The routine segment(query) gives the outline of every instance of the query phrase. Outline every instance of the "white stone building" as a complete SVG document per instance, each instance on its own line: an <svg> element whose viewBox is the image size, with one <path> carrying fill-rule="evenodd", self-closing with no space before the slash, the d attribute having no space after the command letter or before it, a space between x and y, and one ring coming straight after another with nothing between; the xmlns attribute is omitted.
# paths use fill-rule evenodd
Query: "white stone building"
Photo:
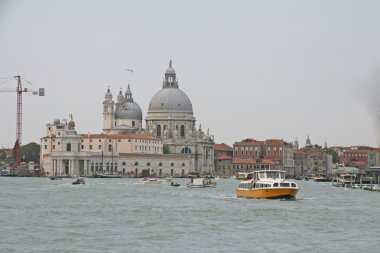
<svg viewBox="0 0 380 253"><path fill-rule="evenodd" d="M154 176L160 177L171 176L181 177L188 174L190 167L190 159L185 155L162 155L163 147L162 141L158 138L141 134L77 134L74 122L61 121L56 119L53 124L47 124L47 135L41 139L41 166L45 175L50 176L72 176L76 175L87 176L92 176L98 173L105 173L120 174L131 177Z"/></svg>

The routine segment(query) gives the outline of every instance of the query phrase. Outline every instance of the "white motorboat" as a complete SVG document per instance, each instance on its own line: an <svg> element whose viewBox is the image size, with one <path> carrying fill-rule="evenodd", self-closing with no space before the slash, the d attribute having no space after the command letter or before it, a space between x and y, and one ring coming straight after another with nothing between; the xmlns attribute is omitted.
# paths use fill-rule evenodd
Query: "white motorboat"
<svg viewBox="0 0 380 253"><path fill-rule="evenodd" d="M191 178L189 184L188 182L187 187L192 188L201 188L210 187L215 188L216 186L216 182L212 181L212 179L210 178Z"/></svg>

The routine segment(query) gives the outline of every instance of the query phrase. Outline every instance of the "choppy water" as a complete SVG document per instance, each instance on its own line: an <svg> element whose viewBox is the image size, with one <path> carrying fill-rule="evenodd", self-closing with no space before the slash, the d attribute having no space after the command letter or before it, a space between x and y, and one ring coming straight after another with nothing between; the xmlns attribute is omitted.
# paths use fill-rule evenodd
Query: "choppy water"
<svg viewBox="0 0 380 253"><path fill-rule="evenodd" d="M184 187L186 179L179 179L180 187L171 187L167 185L136 185L137 179L87 179L86 185L72 185L72 178L53 182L47 178L8 178L0 177L0 252L378 252L380 245L380 193L354 189L345 190L331 186L330 183L298 182L301 188L296 201L237 199L234 191L239 181L231 180L218 181L217 188L191 189Z"/></svg>

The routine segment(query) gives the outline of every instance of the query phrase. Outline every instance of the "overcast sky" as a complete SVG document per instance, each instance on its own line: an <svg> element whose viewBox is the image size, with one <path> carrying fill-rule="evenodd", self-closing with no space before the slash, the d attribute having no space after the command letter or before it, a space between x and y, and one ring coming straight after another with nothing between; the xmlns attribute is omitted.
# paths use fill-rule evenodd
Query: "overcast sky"
<svg viewBox="0 0 380 253"><path fill-rule="evenodd" d="M218 143L224 142L230 145L245 138L265 139L276 138L292 141L297 137L302 146L309 134L313 144L344 145L379 145L376 127L380 89L380 1L319 0L315 1L195 1L90 1L68 0L14 1L0 0L0 78L19 74L34 85L26 85L31 89L46 88L46 97L23 94L23 144L33 141L38 143L46 133L45 126L56 118L66 118L72 113L79 133L100 133L102 128L102 103L108 84L115 98L120 88L124 91L130 82L134 99L141 107L145 119L150 99L161 87L164 73L171 58L178 77L180 88L188 95L193 105L194 115L205 131L208 127ZM1 119L0 147L14 146L16 132L16 93L0 92ZM0 79L0 88L16 88L16 80L2 83L5 79ZM135 73L126 72L126 68L133 68Z"/></svg>

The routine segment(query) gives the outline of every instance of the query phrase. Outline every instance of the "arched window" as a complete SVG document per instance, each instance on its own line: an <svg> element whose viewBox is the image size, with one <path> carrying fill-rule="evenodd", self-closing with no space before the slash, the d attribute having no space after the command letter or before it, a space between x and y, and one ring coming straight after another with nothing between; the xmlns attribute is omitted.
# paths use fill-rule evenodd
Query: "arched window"
<svg viewBox="0 0 380 253"><path fill-rule="evenodd" d="M174 163L171 163L171 166L174 166Z"/></svg>
<svg viewBox="0 0 380 253"><path fill-rule="evenodd" d="M182 149L181 152L182 153L191 153L191 149L187 147L186 147Z"/></svg>
<svg viewBox="0 0 380 253"><path fill-rule="evenodd" d="M185 163L182 163L183 168L185 165Z"/></svg>
<svg viewBox="0 0 380 253"><path fill-rule="evenodd" d="M161 137L161 125L157 125L157 137Z"/></svg>
<svg viewBox="0 0 380 253"><path fill-rule="evenodd" d="M162 162L161 163L160 161L159 166L162 166Z"/></svg>
<svg viewBox="0 0 380 253"><path fill-rule="evenodd" d="M147 166L151 166L151 163L149 162L148 161Z"/></svg>
<svg viewBox="0 0 380 253"><path fill-rule="evenodd" d="M122 165L125 166L126 164L126 162L122 162Z"/></svg>
<svg viewBox="0 0 380 253"><path fill-rule="evenodd" d="M140 164L137 162L135 162L135 166L138 166Z"/></svg>

